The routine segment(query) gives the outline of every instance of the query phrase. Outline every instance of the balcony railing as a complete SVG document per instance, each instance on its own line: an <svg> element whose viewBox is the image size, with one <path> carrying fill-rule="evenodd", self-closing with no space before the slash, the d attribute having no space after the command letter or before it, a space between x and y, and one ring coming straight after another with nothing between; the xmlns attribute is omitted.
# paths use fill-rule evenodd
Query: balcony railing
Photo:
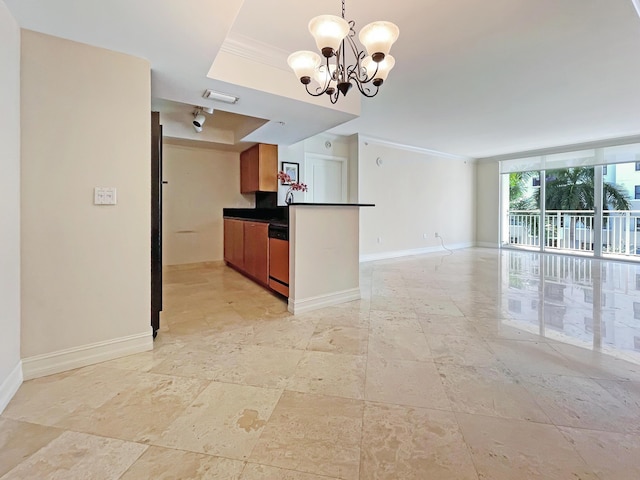
<svg viewBox="0 0 640 480"><path fill-rule="evenodd" d="M542 240L546 249L553 249L578 252L592 252L594 248L595 237L594 233L595 220L593 211L587 210L547 210L545 214L544 225L540 225L540 211L534 210L513 210L508 212L509 232L509 238L504 240L506 244L517 246L532 247L540 247ZM601 238L603 255L620 255L630 257L640 258L640 209L630 211L603 211Z"/></svg>

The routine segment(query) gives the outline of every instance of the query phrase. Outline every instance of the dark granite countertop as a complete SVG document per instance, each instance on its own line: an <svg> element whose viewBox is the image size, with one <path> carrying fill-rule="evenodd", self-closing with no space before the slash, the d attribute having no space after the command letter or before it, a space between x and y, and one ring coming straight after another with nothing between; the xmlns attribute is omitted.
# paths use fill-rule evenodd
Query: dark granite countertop
<svg viewBox="0 0 640 480"><path fill-rule="evenodd" d="M292 206L326 206L349 207L375 207L375 204L371 204L349 203L316 203L298 202L294 202L289 205Z"/></svg>
<svg viewBox="0 0 640 480"><path fill-rule="evenodd" d="M274 208L223 208L223 217L237 219L268 223L280 225L288 225L289 216L287 207L278 207Z"/></svg>

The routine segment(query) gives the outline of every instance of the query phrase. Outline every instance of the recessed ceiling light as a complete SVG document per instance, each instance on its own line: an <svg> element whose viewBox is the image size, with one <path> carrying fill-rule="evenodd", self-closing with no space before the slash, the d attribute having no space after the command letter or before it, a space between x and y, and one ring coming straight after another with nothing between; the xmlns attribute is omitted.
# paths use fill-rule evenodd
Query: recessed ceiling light
<svg viewBox="0 0 640 480"><path fill-rule="evenodd" d="M203 98L219 101L231 104L236 104L240 98L229 94L227 94L210 90L206 90L203 95Z"/></svg>

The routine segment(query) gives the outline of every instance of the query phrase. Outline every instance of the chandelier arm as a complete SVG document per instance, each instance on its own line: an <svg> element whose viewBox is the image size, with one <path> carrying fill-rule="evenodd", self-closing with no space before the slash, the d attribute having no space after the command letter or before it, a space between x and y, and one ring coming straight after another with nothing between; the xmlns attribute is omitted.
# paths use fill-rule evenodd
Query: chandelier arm
<svg viewBox="0 0 640 480"><path fill-rule="evenodd" d="M323 93L326 92L330 85L332 79L332 75L330 67L329 58L325 58L325 63L324 67L326 68L325 82L323 90Z"/></svg>
<svg viewBox="0 0 640 480"><path fill-rule="evenodd" d="M364 83L368 83L372 81L377 73L379 68L379 63L375 62L376 64L376 69L370 77L366 70L362 65L362 62L366 56L363 50L358 50L357 46L354 41L351 37L347 37L352 52L356 60L355 64L349 66L349 77L354 79L357 78L359 82Z"/></svg>
<svg viewBox="0 0 640 480"><path fill-rule="evenodd" d="M360 93L366 97L371 98L377 95L379 91L379 86L376 86L375 92L371 93L371 91L368 87L364 87L362 82L356 80L355 83Z"/></svg>
<svg viewBox="0 0 640 480"><path fill-rule="evenodd" d="M322 95L326 93L327 89L326 87L319 92L320 93L313 93L313 92L309 90L309 88L308 84L304 86L308 94L314 97L317 97ZM315 90L319 90L319 87L318 89Z"/></svg>

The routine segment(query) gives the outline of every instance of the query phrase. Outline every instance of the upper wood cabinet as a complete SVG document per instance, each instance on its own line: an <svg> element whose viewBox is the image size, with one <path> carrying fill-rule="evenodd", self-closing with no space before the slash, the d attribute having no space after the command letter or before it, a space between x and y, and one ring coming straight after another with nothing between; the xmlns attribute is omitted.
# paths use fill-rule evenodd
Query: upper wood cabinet
<svg viewBox="0 0 640 480"><path fill-rule="evenodd" d="M240 154L241 174L241 193L251 193L259 191L264 192L277 192L278 186L277 176L278 170L278 150L277 145L265 144L257 144L252 147L244 151Z"/></svg>

